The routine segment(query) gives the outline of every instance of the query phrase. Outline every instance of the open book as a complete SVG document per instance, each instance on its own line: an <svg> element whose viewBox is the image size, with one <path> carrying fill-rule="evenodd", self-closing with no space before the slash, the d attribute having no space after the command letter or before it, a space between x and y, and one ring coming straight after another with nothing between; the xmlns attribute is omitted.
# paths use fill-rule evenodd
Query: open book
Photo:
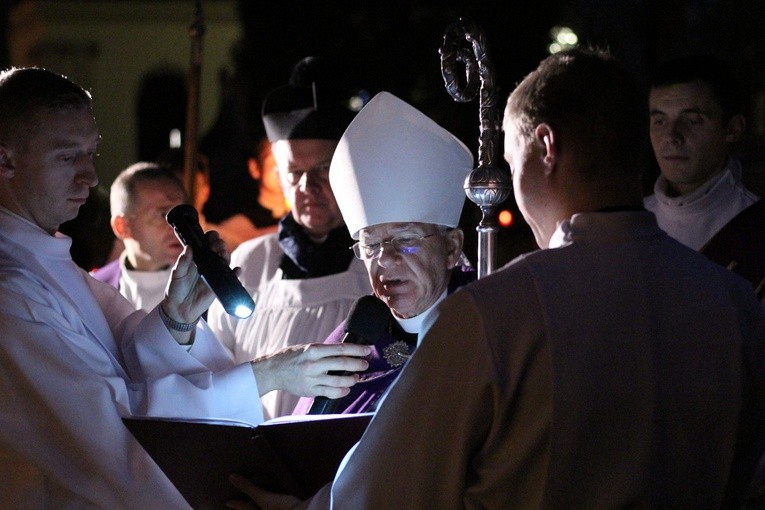
<svg viewBox="0 0 765 510"><path fill-rule="evenodd" d="M194 509L226 509L225 502L242 495L227 481L230 473L237 473L252 479L257 485L272 491L291 494L304 498L312 496L319 488L332 481L338 466L349 449L360 439L373 414L369 413L350 415L315 415L284 417L266 422L258 426L233 420L191 420L145 417L123 418L123 422Z"/></svg>

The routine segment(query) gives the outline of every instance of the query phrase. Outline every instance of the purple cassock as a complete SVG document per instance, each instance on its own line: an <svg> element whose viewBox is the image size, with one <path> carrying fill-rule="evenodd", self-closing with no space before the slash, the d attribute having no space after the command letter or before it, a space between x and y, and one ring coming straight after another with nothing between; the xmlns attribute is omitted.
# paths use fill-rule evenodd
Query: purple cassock
<svg viewBox="0 0 765 510"><path fill-rule="evenodd" d="M366 359L370 362L368 369L360 374L360 381L352 387L350 393L337 402L334 412L344 414L374 412L381 398L402 370L417 345L417 334L405 332L391 314L383 334L374 339L372 354ZM476 279L476 274L472 267L459 266L453 269L448 288L448 294ZM293 415L307 415L314 401L313 397L302 397L296 406ZM341 343L344 337L346 321L342 322L323 343Z"/></svg>
<svg viewBox="0 0 765 510"><path fill-rule="evenodd" d="M90 273L97 280L108 283L113 287L119 289L119 282L121 274L121 267L119 259L116 259Z"/></svg>

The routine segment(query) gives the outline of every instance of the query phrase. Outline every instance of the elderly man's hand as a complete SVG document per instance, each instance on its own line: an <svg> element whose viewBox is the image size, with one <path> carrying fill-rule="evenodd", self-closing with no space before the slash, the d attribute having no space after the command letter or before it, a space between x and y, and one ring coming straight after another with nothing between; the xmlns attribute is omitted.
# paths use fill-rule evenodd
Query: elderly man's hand
<svg viewBox="0 0 765 510"><path fill-rule="evenodd" d="M297 510L307 508L308 502L305 502L296 497L290 495L273 493L256 487L251 481L246 478L235 474L231 474L229 479L232 484L252 499L252 502L241 500L232 500L227 502L227 507L238 510Z"/></svg>
<svg viewBox="0 0 765 510"><path fill-rule="evenodd" d="M339 344L310 344L291 346L272 354L256 359L251 362L261 396L273 390L283 390L298 396L323 396L331 398L339 398L348 394L351 386L357 383L359 378L358 374L342 375L329 375L330 371L358 372L366 370L370 364L363 358L371 353L371 346L349 343Z"/></svg>

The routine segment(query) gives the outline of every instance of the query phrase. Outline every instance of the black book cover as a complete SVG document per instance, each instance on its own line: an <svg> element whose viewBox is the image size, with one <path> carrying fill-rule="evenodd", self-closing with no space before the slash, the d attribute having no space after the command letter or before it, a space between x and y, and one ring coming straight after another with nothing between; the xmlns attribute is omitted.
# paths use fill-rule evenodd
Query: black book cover
<svg viewBox="0 0 765 510"><path fill-rule="evenodd" d="M292 494L302 498L308 498L324 485L332 481L338 466L347 452L361 437L371 418L370 413L351 415L317 415L286 417L266 422L258 426L232 420L217 420L213 421L142 417L122 418L125 425L194 509L202 510L225 509L226 501L240 497L240 492L227 481L230 473L238 473L251 479L259 486L275 492Z"/></svg>

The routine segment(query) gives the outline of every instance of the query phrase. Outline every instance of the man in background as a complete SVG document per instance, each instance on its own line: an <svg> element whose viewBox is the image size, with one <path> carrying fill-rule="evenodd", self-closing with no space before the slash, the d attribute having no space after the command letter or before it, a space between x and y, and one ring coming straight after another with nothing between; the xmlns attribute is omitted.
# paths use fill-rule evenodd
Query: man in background
<svg viewBox="0 0 765 510"><path fill-rule="evenodd" d="M678 57L662 64L652 73L649 103L651 145L661 172L654 186L654 194L645 198L645 207L655 213L659 226L674 238L749 279L762 297L765 292L765 202L752 206L760 199L743 185L741 162L731 154L743 135L746 127L741 87L732 69L716 58L699 55Z"/></svg>
<svg viewBox="0 0 765 510"><path fill-rule="evenodd" d="M356 299L371 292L363 261L354 258L351 248L353 241L344 222L329 183L329 165L338 142L353 116L342 93L342 84L337 84L321 64L310 57L296 65L290 84L275 90L266 98L263 108L263 118L285 197L290 205L290 213L280 220L278 233L263 236L245 243L232 253L232 265L242 267L240 279L255 301L256 307L249 319L241 320L230 317L217 302L210 309L208 319L212 329L237 360L257 358L299 344L322 341L344 320ZM282 391L263 396L264 414L269 418L291 414L299 398Z"/></svg>
<svg viewBox="0 0 765 510"><path fill-rule="evenodd" d="M151 310L163 300L172 268L183 249L172 228L166 221L166 215L175 206L186 202L186 195L182 184L171 171L155 163L139 162L123 170L112 183L110 194L111 225L115 235L123 243L124 249L118 259L91 273L98 280L106 282L118 289L137 309Z"/></svg>
<svg viewBox="0 0 765 510"><path fill-rule="evenodd" d="M254 224L263 225L266 221L275 223L286 215L290 210L282 189L277 166L271 148L271 144L268 139L264 138L257 143L251 156L248 160L248 169L252 178L258 182L258 193L257 208L253 208L253 212L244 211L252 220Z"/></svg>

